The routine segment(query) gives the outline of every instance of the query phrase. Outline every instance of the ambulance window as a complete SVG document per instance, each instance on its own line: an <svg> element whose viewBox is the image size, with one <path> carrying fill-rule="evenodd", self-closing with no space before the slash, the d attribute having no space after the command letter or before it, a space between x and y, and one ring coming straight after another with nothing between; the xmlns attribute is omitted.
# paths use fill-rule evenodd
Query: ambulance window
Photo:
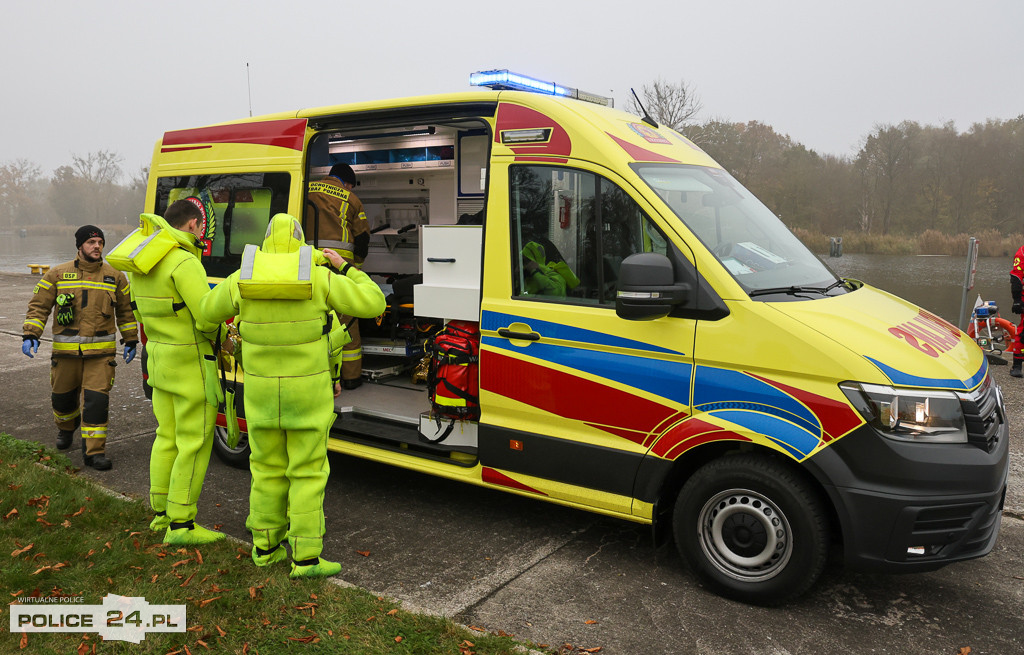
<svg viewBox="0 0 1024 655"><path fill-rule="evenodd" d="M211 277L225 277L238 269L244 246L249 243L262 243L269 220L275 213L287 212L291 176L286 173L237 173L233 174L193 175L160 178L158 182L155 212L162 215L171 202L190 196L200 197L212 211L214 218L214 235L208 242L202 259L208 273Z"/></svg>
<svg viewBox="0 0 1024 655"><path fill-rule="evenodd" d="M616 281L621 261L631 254L641 252L666 252L667 242L662 233L629 195L611 181L589 172L569 168L542 166L511 166L510 171L510 214L512 221L513 250L512 254L513 293L516 297L614 307Z"/></svg>

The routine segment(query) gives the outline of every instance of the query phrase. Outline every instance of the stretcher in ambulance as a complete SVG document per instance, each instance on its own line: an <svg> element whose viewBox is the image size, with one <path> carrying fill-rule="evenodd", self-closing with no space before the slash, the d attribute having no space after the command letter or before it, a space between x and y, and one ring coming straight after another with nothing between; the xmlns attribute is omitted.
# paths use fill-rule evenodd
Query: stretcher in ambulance
<svg viewBox="0 0 1024 655"><path fill-rule="evenodd" d="M672 536L686 562L716 592L751 602L778 604L811 587L834 549L852 568L888 572L925 571L988 553L997 539L1008 470L1008 434L1000 391L977 344L941 318L861 281L839 278L733 177L688 139L654 121L585 100L582 92L492 71L477 76L496 89L309 109L166 133L155 147L145 211L160 213L180 194L209 190L219 227L203 261L213 281L236 270L245 243L260 243L268 219L277 212L305 215L307 186L341 161L353 167L373 235L364 267L390 296L389 311L376 321L362 321L365 384L339 395L330 450L654 526L656 536ZM414 372L431 351L431 335L454 320L479 329L479 351L471 371L478 393L479 419L452 421L440 413ZM246 436L232 449L219 429L215 452L230 463L247 466ZM244 394L241 368L228 367L229 377Z"/></svg>

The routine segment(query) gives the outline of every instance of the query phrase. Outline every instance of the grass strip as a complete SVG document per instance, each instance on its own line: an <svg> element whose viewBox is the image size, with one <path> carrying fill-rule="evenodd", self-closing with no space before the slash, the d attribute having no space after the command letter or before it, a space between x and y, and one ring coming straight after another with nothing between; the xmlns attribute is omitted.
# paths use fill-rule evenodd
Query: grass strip
<svg viewBox="0 0 1024 655"><path fill-rule="evenodd" d="M78 477L68 457L56 451L0 433L0 588L9 605L27 597L79 597L85 605L101 605L106 594L145 598L152 605L186 605L186 633L147 633L143 642L105 641L95 632L0 634L0 653L158 653L162 655L193 655L206 652L251 654L296 653L386 653L521 654L526 649L507 635L470 631L445 618L408 613L390 600L321 580L289 580L287 562L260 569L252 564L248 548L230 540L206 546L182 548L163 544L161 534L149 531L149 510L143 503L109 494L87 479ZM0 628L8 633L9 612ZM60 603L62 609L72 610L74 604Z"/></svg>

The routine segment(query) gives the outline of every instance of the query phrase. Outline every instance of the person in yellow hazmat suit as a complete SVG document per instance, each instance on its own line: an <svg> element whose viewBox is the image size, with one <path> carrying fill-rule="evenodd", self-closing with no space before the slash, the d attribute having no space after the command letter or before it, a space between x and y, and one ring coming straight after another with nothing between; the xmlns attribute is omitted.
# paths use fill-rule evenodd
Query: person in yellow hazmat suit
<svg viewBox="0 0 1024 655"><path fill-rule="evenodd" d="M326 444L328 430L335 420L333 396L340 389L333 383L329 354L330 313L371 319L385 311L386 301L379 287L367 275L329 249L323 252L340 274L316 263L319 252L306 244L299 221L286 213L273 216L261 248L246 245L240 270L230 275L202 300L202 319L218 323L237 316L245 381L244 406L248 429L252 482L247 526L253 534L252 560L259 567L286 560L283 542L287 536L292 558L290 578L328 576L340 572L340 564L321 559L325 529L323 499L329 468Z"/></svg>
<svg viewBox="0 0 1024 655"><path fill-rule="evenodd" d="M207 275L201 263L198 240L211 229L206 208L199 198L191 197L170 203L163 216L143 213L138 237L147 236L141 244L129 243L132 234L107 257L113 264L131 271L132 307L147 336L149 384L152 388L152 406L158 425L150 457L150 504L156 515L150 526L153 531L165 530L164 541L176 545L205 544L223 539L225 535L196 524L197 507L212 448L217 406L211 403L206 390L206 377L215 376L215 367L204 365L214 357L212 341L217 337L220 323L204 323L199 317L200 300L209 290Z"/></svg>

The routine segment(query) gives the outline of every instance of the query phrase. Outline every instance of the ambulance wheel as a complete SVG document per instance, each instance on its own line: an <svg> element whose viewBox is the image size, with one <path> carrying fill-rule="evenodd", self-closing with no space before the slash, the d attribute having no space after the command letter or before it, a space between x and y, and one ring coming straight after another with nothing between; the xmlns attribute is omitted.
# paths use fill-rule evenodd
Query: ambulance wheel
<svg viewBox="0 0 1024 655"><path fill-rule="evenodd" d="M680 491L673 512L673 532L679 552L700 579L719 594L749 603L775 605L799 596L812 586L825 566L829 544L828 523L822 502L811 486L787 466L765 457L754 455L737 455L717 459L697 470Z"/></svg>
<svg viewBox="0 0 1024 655"><path fill-rule="evenodd" d="M215 429L213 445L213 450L221 461L228 465L236 468L247 469L249 466L249 460L250 450L248 442L247 433L243 432L239 435L239 440L235 448L229 447L227 441L228 436L226 428L217 425Z"/></svg>

